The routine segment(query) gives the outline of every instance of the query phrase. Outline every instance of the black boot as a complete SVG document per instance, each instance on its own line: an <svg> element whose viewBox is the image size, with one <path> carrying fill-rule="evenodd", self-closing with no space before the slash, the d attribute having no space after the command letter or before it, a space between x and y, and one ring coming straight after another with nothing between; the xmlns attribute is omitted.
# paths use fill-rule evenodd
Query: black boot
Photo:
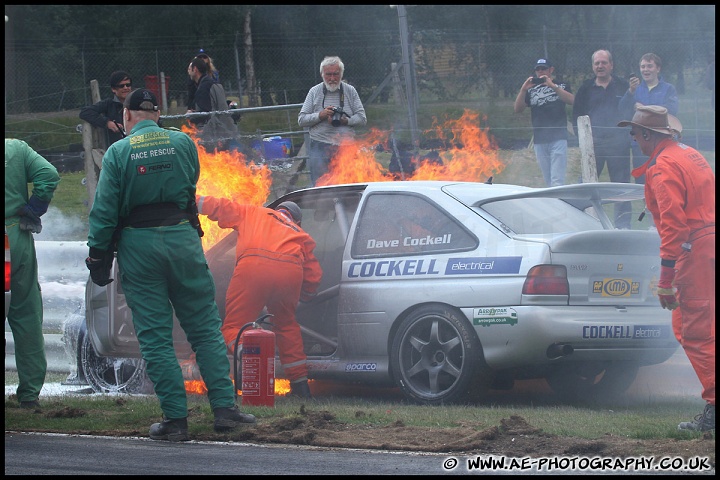
<svg viewBox="0 0 720 480"><path fill-rule="evenodd" d="M221 407L214 409L215 420L214 423L214 430L217 432L228 432L243 424L252 424L256 423L256 419L254 415L241 412L236 405L232 407Z"/></svg>
<svg viewBox="0 0 720 480"><path fill-rule="evenodd" d="M309 380L305 379L290 383L290 391L289 396L302 398L305 399L313 399L309 386L308 381Z"/></svg>
<svg viewBox="0 0 720 480"><path fill-rule="evenodd" d="M715 405L706 404L704 411L700 414L696 415L693 421L685 422L681 422L678 426L678 430L686 430L703 432L715 429Z"/></svg>
<svg viewBox="0 0 720 480"><path fill-rule="evenodd" d="M183 418L175 419L165 419L161 422L152 424L150 428L149 435L152 440L166 440L173 442L185 441L189 440L187 420L187 417Z"/></svg>

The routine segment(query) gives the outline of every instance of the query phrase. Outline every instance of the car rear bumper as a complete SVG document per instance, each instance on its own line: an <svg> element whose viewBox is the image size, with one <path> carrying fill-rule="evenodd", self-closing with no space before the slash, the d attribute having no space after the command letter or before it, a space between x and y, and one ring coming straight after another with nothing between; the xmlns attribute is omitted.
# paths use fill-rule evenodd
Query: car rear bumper
<svg viewBox="0 0 720 480"><path fill-rule="evenodd" d="M628 361L647 366L662 363L673 355L679 346L672 331L670 312L658 308L636 307L613 307L523 306L519 307L503 307L501 314L494 317L485 313L480 309L462 309L476 330L482 344L486 362L493 369L503 369L566 362Z"/></svg>

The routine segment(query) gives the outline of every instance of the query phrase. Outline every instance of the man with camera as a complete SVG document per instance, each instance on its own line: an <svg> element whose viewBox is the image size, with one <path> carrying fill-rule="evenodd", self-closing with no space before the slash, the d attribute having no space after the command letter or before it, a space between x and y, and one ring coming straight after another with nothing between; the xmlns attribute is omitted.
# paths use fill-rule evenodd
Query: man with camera
<svg viewBox="0 0 720 480"><path fill-rule="evenodd" d="M535 65L535 76L528 77L521 87L514 104L514 113L522 113L528 105L531 110L531 120L533 128L533 141L536 157L547 186L559 186L565 183L567 163L567 124L568 120L565 105L572 105L575 100L568 83L557 82L553 79L554 67L547 59L540 58Z"/></svg>
<svg viewBox="0 0 720 480"><path fill-rule="evenodd" d="M314 187L318 179L328 171L330 161L337 151L339 145L343 139L355 137L353 127L366 125L367 121L365 110L356 89L342 80L344 72L344 65L340 58L336 56L324 58L320 65L320 71L323 81L309 90L298 117L299 126L309 128L309 137L308 154L311 179L311 183Z"/></svg>

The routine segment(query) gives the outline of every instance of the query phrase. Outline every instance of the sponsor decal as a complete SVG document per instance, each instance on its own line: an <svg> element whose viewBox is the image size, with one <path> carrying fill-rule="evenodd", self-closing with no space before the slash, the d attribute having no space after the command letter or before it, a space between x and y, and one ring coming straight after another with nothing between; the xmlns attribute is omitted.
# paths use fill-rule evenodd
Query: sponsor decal
<svg viewBox="0 0 720 480"><path fill-rule="evenodd" d="M609 339L613 338L622 339L665 339L670 337L670 326L644 325L586 325L582 327L582 338L589 339Z"/></svg>
<svg viewBox="0 0 720 480"><path fill-rule="evenodd" d="M522 257L518 256L510 257L475 257L450 259L446 266L445 275L472 274L510 274L519 273Z"/></svg>
<svg viewBox="0 0 720 480"><path fill-rule="evenodd" d="M160 173L173 170L173 166L172 162L160 162L162 163L157 163L145 165L138 165L136 170L139 175L151 174Z"/></svg>
<svg viewBox="0 0 720 480"><path fill-rule="evenodd" d="M380 249L406 247L412 247L432 245L437 245L450 244L451 240L452 234L445 234L438 237L434 237L429 235L422 237L405 237L401 240L381 240L369 239L366 246L368 250L375 249Z"/></svg>
<svg viewBox="0 0 720 480"><path fill-rule="evenodd" d="M593 294L599 294L603 297L629 297L632 295L639 295L640 291L640 282L635 282L631 279L619 278L606 278L602 280L593 281Z"/></svg>
<svg viewBox="0 0 720 480"><path fill-rule="evenodd" d="M436 266L436 259L421 259L419 260L389 260L375 261L355 262L351 263L348 269L348 278L383 277L416 276L419 275L436 275L440 273Z"/></svg>
<svg viewBox="0 0 720 480"><path fill-rule="evenodd" d="M517 313L515 309L508 307L482 307L482 308L473 308L473 325L488 326L502 324L516 325L518 321Z"/></svg>
<svg viewBox="0 0 720 480"><path fill-rule="evenodd" d="M348 372L375 372L377 369L377 363L350 363L346 364L345 371Z"/></svg>

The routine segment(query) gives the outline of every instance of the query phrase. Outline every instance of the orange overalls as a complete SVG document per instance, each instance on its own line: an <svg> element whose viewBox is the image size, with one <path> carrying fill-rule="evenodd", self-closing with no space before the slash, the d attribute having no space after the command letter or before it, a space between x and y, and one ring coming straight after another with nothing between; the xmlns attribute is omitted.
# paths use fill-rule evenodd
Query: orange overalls
<svg viewBox="0 0 720 480"><path fill-rule="evenodd" d="M257 319L265 307L272 316L269 321L273 324L280 360L286 375L291 382L306 379L308 372L300 327L295 318L295 311L299 300L308 300L315 294L322 276L320 264L314 255L315 241L291 219L282 212L259 206L239 204L226 199L205 196L197 198L199 212L218 223L221 228L232 228L238 231L235 269L227 290L225 317L221 330L229 351L233 348L239 331L244 325Z"/></svg>
<svg viewBox="0 0 720 480"><path fill-rule="evenodd" d="M661 239L660 256L663 261L675 261L676 274L674 280L680 307L672 311L673 329L676 337L682 346L703 387L702 398L711 405L715 404L715 176L705 158L693 148L668 138L659 144L646 163L631 172L636 177L646 173L645 195L647 207L655 220Z"/></svg>

